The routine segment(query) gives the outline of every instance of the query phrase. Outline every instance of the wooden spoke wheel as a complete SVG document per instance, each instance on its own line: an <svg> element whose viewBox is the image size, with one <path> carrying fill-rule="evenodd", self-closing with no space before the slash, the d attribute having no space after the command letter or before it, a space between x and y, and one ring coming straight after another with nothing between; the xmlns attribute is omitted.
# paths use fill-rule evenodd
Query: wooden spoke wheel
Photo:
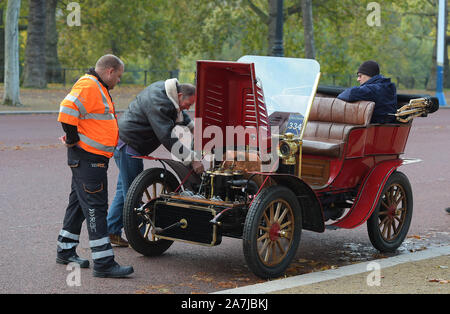
<svg viewBox="0 0 450 314"><path fill-rule="evenodd" d="M407 201L406 194L404 189L401 185L397 184L392 184L388 189L382 197L381 204L380 203L381 208L378 214L379 224L379 228L381 232L381 235L385 241L392 241L398 236L404 222L406 218L406 211Z"/></svg>
<svg viewBox="0 0 450 314"><path fill-rule="evenodd" d="M258 240L257 238L258 254L260 259L265 266L273 266L279 264L285 257L292 244L294 227L294 216L292 208L287 202L280 198L270 203L265 209L259 225Z"/></svg>
<svg viewBox="0 0 450 314"><path fill-rule="evenodd" d="M243 244L245 258L250 269L258 276L265 278L272 278L281 276L284 272L294 257L300 241L301 231L302 226L301 221L301 211L300 206L293 192L287 188L282 186L274 186L263 190L255 199L250 207L245 222L243 235L244 245Z"/></svg>
<svg viewBox="0 0 450 314"><path fill-rule="evenodd" d="M393 252L401 245L408 232L412 216L413 207L412 190L408 179L402 172L394 172L389 178L384 188L376 209L367 222L368 231L370 239L375 248L383 252Z"/></svg>
<svg viewBox="0 0 450 314"><path fill-rule="evenodd" d="M141 254L148 256L158 256L165 252L171 245L174 241L159 239L154 236L152 224L147 222L137 214L136 209L156 198L163 192L171 192L176 190L179 184L175 176L171 173L167 172L160 168L152 168L144 171L136 177L129 189L126 200L125 200L123 217L124 221L124 228L127 239L131 247ZM155 216L149 209L146 214L151 218Z"/></svg>

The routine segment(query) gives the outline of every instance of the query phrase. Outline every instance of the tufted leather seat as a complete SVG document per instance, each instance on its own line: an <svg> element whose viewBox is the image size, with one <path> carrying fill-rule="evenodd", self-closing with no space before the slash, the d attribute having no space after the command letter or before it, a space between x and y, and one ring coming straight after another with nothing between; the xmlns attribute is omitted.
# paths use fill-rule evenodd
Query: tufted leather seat
<svg viewBox="0 0 450 314"><path fill-rule="evenodd" d="M374 102L364 101L349 103L336 98L328 98L316 97L311 110L303 138L303 153L308 154L332 157L341 157L344 151L349 132L354 128L367 126L370 122L374 107Z"/></svg>

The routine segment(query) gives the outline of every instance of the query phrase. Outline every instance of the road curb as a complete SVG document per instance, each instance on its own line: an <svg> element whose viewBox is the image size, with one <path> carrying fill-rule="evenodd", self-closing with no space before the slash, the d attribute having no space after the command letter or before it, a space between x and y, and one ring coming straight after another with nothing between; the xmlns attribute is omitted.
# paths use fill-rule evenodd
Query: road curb
<svg viewBox="0 0 450 314"><path fill-rule="evenodd" d="M435 247L426 248L426 250L404 254L388 258L380 259L352 265L345 266L335 269L301 275L267 282L238 288L214 292L213 294L265 294L283 290L312 284L367 272L369 272L371 268L368 269L369 264L376 262L380 265L381 269L405 263L418 261L448 255L450 254L450 245L447 246Z"/></svg>

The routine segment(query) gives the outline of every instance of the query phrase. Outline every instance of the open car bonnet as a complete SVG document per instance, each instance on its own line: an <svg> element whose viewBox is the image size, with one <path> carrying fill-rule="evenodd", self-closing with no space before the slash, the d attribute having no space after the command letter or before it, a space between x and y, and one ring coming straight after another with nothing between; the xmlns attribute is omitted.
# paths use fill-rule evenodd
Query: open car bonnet
<svg viewBox="0 0 450 314"><path fill-rule="evenodd" d="M272 133L270 127L273 121L278 119L275 124L281 126L279 133L289 132L301 138L317 88L320 76L320 64L314 60L306 59L254 56L244 56L236 62L210 61L197 61L197 93L195 115L196 119L195 138L197 142L202 138L202 149L206 144L208 136L213 137L212 132L217 138L220 129L222 136L217 142L221 143L228 148L232 146L271 147L270 140ZM232 128L236 130L244 130L245 135L240 141L236 133L230 146L230 138L226 135L231 133Z"/></svg>

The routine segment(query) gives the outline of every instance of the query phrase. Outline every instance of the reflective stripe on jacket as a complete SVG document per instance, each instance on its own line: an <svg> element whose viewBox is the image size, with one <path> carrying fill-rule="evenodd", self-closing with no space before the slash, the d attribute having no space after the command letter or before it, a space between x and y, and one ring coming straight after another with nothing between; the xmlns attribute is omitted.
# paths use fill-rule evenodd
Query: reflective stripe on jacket
<svg viewBox="0 0 450 314"><path fill-rule="evenodd" d="M61 103L58 121L68 124L77 126L80 141L78 144L81 148L89 152L111 158L118 140L118 126L115 113L114 104L111 99L107 90L98 80L95 76L89 75L85 75L76 82L71 91Z"/></svg>

